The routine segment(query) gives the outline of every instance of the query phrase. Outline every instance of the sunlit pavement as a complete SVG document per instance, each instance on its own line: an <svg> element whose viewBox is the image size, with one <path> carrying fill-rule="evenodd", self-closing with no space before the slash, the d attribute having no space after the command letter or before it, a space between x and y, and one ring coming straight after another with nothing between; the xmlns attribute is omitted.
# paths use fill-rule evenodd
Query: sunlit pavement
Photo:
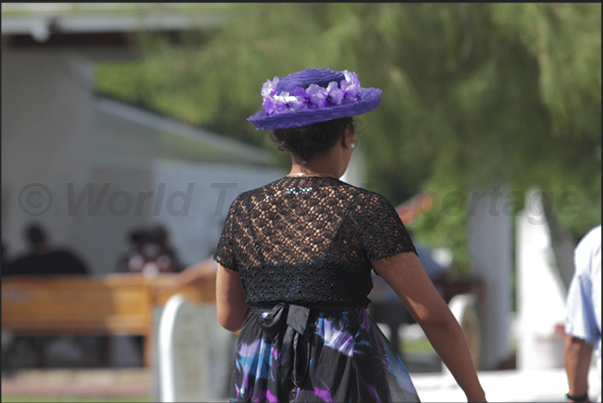
<svg viewBox="0 0 603 403"><path fill-rule="evenodd" d="M544 370L527 370L523 371L513 370L480 372L479 377L489 402L565 402L564 396L567 391L567 378L563 369L548 369ZM464 394L450 374L434 373L422 373L418 374L410 374L422 402L467 402ZM592 367L589 374L590 396L594 400L599 389L601 382L596 370Z"/></svg>
<svg viewBox="0 0 603 403"><path fill-rule="evenodd" d="M8 377L3 374L2 381L2 395L39 396L124 397L143 397L149 395L150 385L150 370L143 368L135 368L129 369L23 369L16 371L13 375Z"/></svg>
<svg viewBox="0 0 603 403"><path fill-rule="evenodd" d="M2 395L55 396L79 396L110 397L149 396L151 384L150 370L140 369L58 370L22 370L17 372L14 377L2 379ZM567 381L563 369L520 371L513 370L480 372L479 376L489 402L564 402L563 396L567 391ZM410 374L417 389L422 402L466 402L464 395L451 376L440 372ZM589 381L591 388L591 398L595 397L601 382L595 370L590 370Z"/></svg>

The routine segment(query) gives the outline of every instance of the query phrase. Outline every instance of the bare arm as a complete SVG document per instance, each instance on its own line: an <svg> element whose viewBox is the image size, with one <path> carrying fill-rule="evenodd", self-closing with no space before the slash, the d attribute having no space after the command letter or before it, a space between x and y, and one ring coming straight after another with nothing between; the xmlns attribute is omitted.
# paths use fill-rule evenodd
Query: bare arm
<svg viewBox="0 0 603 403"><path fill-rule="evenodd" d="M399 253L399 254L373 262L374 269L392 288L402 300L415 320L420 324L430 342L443 361L450 370L459 385L465 393L469 402L486 402L484 392L479 382L470 354L468 347L460 326L448 306L439 294L423 268L417 256L413 253Z"/></svg>
<svg viewBox="0 0 603 403"><path fill-rule="evenodd" d="M176 286L181 287L186 286L199 279L206 279L208 280L215 279L216 275L216 267L214 264L218 265L212 260L208 259L189 267L177 274Z"/></svg>
<svg viewBox="0 0 603 403"><path fill-rule="evenodd" d="M574 337L570 335L566 335L564 349L564 363L568 378L569 388L569 395L574 396L581 396L588 392L588 374L593 350L593 346L587 343L582 339Z"/></svg>
<svg viewBox="0 0 603 403"><path fill-rule="evenodd" d="M245 301L247 295L242 285L239 273L225 268L218 264L216 284L216 294L217 312L218 320L223 327L230 331L235 332L241 329L243 323L249 311L249 307Z"/></svg>

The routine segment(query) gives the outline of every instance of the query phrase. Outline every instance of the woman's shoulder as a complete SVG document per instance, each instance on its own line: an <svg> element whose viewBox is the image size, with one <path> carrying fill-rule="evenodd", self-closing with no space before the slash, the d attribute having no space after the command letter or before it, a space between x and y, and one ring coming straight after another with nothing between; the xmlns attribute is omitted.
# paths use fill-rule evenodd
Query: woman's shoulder
<svg viewBox="0 0 603 403"><path fill-rule="evenodd" d="M327 182L327 186L331 188L335 187L344 193L353 194L355 201L361 205L391 205L387 198L376 192L360 186L356 186L340 180L336 180L335 183L331 182ZM233 205L240 205L254 200L261 199L272 194L278 194L282 187L287 185L286 177L272 181L262 186L247 190L239 194L233 201Z"/></svg>
<svg viewBox="0 0 603 403"><path fill-rule="evenodd" d="M232 204L233 207L242 205L249 201L256 196L268 193L274 190L284 178L281 178L255 188L249 189L238 194L233 201Z"/></svg>
<svg viewBox="0 0 603 403"><path fill-rule="evenodd" d="M356 186L343 182L342 183L347 187L354 190L356 194L356 199L360 204L369 205L392 205L387 198L379 193L367 189L362 187Z"/></svg>

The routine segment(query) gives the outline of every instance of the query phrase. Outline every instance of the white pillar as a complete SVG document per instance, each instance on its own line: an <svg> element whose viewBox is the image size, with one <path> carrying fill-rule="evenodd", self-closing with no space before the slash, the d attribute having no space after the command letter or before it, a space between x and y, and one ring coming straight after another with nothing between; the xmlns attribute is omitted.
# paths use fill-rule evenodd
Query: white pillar
<svg viewBox="0 0 603 403"><path fill-rule="evenodd" d="M492 188L476 191L471 194L469 205L470 247L475 273L484 280L486 288L486 301L480 313L483 328L482 341L482 369L487 370L495 369L498 364L510 356L509 335L509 316L511 309L512 244L512 219L511 214L506 205L505 195L509 193L504 186L498 185Z"/></svg>
<svg viewBox="0 0 603 403"><path fill-rule="evenodd" d="M518 335L518 350L517 365L518 369L536 369L559 368L563 367L563 339L560 326L564 324L565 304L565 289L557 265L552 243L549 225L545 215L540 190L531 190L526 196L526 207L517 218L517 270L519 330Z"/></svg>

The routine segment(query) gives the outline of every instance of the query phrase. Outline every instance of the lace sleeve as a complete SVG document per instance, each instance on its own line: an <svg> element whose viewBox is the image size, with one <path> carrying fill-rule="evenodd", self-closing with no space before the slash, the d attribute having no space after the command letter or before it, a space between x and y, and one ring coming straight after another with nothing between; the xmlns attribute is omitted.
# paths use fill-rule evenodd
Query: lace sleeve
<svg viewBox="0 0 603 403"><path fill-rule="evenodd" d="M388 200L382 196L377 194L373 194L368 206L362 230L362 242L368 258L371 262L403 252L413 252L418 255L413 243L407 231L395 209Z"/></svg>
<svg viewBox="0 0 603 403"><path fill-rule="evenodd" d="M234 255L233 240L233 233L234 217L236 213L238 203L236 198L231 205L218 243L217 248L214 254L214 259L225 268L234 271L238 271L238 269Z"/></svg>

